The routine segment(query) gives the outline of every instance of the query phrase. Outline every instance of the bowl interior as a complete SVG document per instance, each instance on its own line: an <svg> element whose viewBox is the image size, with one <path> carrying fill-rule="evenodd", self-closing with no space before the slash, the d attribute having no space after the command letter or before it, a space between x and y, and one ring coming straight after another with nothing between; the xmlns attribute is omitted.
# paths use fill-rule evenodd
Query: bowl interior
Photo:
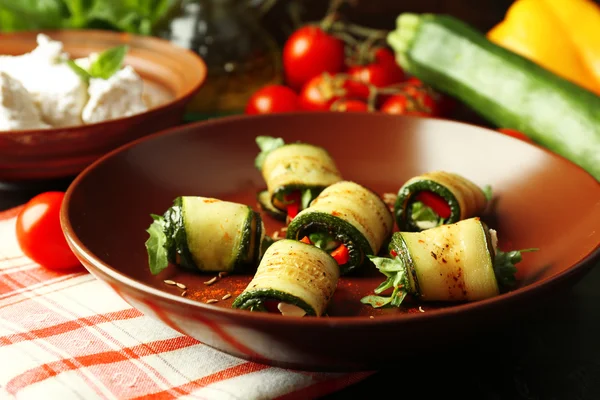
<svg viewBox="0 0 600 400"><path fill-rule="evenodd" d="M345 179L356 181L380 193L396 193L402 184L411 177L432 170L446 170L461 174L480 185L492 185L494 197L490 210L481 218L498 231L500 248L505 250L535 247L540 251L526 254L518 267L519 286L515 292L526 290L564 273L593 252L600 244L600 185L580 168L542 149L486 129L450 121L374 115L297 114L233 118L182 127L147 139L105 158L86 170L73 185L65 214L66 231L96 268L127 277L163 292L179 295L181 290L164 284L163 280L170 279L183 283L189 288L185 297L202 302L231 293L231 298L206 307L230 307L232 301L247 285L252 275L229 276L208 287L203 283L215 275L185 272L172 266L155 277L148 270L145 244L151 213L162 214L176 196L187 195L207 196L245 203L259 210L255 200L256 191L265 187L262 177L252 164L258 151L254 140L257 135L281 136L286 142L300 140L323 146L330 151ZM360 298L370 293L383 279L374 268L341 279L328 311L330 317L350 317L385 314L402 314L449 307L455 304L422 304L407 302L402 308L375 310L358 302ZM283 226L263 213L268 235L272 234Z"/></svg>

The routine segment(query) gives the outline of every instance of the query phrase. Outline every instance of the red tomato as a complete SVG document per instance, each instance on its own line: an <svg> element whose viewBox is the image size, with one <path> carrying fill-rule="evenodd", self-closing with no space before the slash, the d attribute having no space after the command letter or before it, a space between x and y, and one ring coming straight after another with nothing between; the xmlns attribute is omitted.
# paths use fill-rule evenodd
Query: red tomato
<svg viewBox="0 0 600 400"><path fill-rule="evenodd" d="M363 82L368 83L380 88L389 86L393 84L401 82L404 78L404 72L396 63L393 53L389 50L384 48L379 48L374 53L374 62L364 65L358 65L350 67L348 71L351 77Z"/></svg>
<svg viewBox="0 0 600 400"><path fill-rule="evenodd" d="M385 101L380 108L380 111L390 114L406 115L419 116L433 116L428 110L422 108L416 101L405 94L397 94L388 97Z"/></svg>
<svg viewBox="0 0 600 400"><path fill-rule="evenodd" d="M499 128L498 131L512 137L528 142L533 143L533 141L523 133L519 131L513 129L503 128Z"/></svg>
<svg viewBox="0 0 600 400"><path fill-rule="evenodd" d="M64 196L63 192L46 192L36 196L26 203L18 215L16 222L16 230L18 242L24 254L33 261L48 268L58 270L71 268L81 265L69 247L60 225L59 213Z"/></svg>
<svg viewBox="0 0 600 400"><path fill-rule="evenodd" d="M264 114L297 111L299 108L297 94L291 89L282 85L267 85L254 93L248 101L245 111L246 114Z"/></svg>
<svg viewBox="0 0 600 400"><path fill-rule="evenodd" d="M369 111L368 104L361 100L355 99L342 99L338 101L333 105L332 111L345 112L365 112Z"/></svg>
<svg viewBox="0 0 600 400"><path fill-rule="evenodd" d="M344 68L345 62L345 47L344 42L326 33L320 28L316 26L304 26L295 31L285 42L283 50L283 64L286 82L290 87L296 90L300 90L310 79L324 72L333 74L341 72Z"/></svg>
<svg viewBox="0 0 600 400"><path fill-rule="evenodd" d="M338 75L336 76L325 73L316 76L309 81L303 88L299 96L299 104L301 109L312 111L329 111L334 102L343 97L360 97L365 98L368 94L368 88L359 83L349 80L345 77Z"/></svg>

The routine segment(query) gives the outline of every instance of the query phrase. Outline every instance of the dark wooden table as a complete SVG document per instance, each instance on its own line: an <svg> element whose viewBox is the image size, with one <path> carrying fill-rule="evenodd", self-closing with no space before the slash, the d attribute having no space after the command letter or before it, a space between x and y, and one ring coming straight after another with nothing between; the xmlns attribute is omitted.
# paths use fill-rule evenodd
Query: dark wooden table
<svg viewBox="0 0 600 400"><path fill-rule="evenodd" d="M453 347L441 348L432 342L430 352L417 358L399 359L396 367L383 370L362 382L326 397L330 400L338 400L355 397L363 399L387 396L393 393L395 397L424 399L433 398L443 398L478 399L515 399L600 400L600 268L595 268L577 284L563 293L558 293L553 301L524 318L518 319L499 330L483 334ZM23 203L38 193L49 190L66 190L72 179L68 178L61 180L20 184L0 184L0 211ZM410 346L410 343L397 343L392 337L385 338L373 337L372 340L386 340L393 346Z"/></svg>

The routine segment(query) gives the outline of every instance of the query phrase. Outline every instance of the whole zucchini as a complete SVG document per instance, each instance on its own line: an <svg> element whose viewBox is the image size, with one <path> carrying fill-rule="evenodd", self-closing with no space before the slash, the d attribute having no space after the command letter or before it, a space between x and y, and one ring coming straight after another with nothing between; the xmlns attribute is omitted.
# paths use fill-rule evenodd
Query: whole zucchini
<svg viewBox="0 0 600 400"><path fill-rule="evenodd" d="M175 199L172 206L161 216L152 214L154 221L147 231L150 235L146 243L150 269L153 274L158 274L171 263L189 269L203 271L219 271L236 272L256 265L262 255L265 234L264 225L260 215L246 205L210 198L195 196L183 196Z"/></svg>
<svg viewBox="0 0 600 400"><path fill-rule="evenodd" d="M499 127L519 130L541 145L579 165L600 181L600 97L589 91L552 73L531 61L492 42L475 29L455 18L444 15L403 13L397 19L397 28L388 34L387 41L395 51L397 62L406 70L431 86L460 100L486 119Z"/></svg>
<svg viewBox="0 0 600 400"><path fill-rule="evenodd" d="M279 313L292 316L322 316L335 291L339 277L339 270L336 262L328 253L316 247L297 241L284 239L275 242L267 249L252 280L241 294L233 302L232 307L246 310Z"/></svg>

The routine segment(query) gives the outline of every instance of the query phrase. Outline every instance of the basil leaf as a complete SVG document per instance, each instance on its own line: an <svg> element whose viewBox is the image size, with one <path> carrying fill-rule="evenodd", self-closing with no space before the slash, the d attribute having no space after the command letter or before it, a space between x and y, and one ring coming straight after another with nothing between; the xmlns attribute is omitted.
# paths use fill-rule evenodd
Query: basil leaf
<svg viewBox="0 0 600 400"><path fill-rule="evenodd" d="M118 71L121 69L128 49L128 45L120 45L100 53L95 61L90 65L89 72L90 76L96 78L108 79Z"/></svg>
<svg viewBox="0 0 600 400"><path fill-rule="evenodd" d="M167 242L167 237L164 230L165 226L165 219L161 216L152 214L153 222L147 230L150 236L145 243L148 255L150 271L154 276L168 267L168 258L166 246Z"/></svg>
<svg viewBox="0 0 600 400"><path fill-rule="evenodd" d="M488 201L490 201L491 200L493 196L492 189L491 185L487 185L482 188L482 189L487 200Z"/></svg>
<svg viewBox="0 0 600 400"><path fill-rule="evenodd" d="M443 224L444 223L444 219L440 217L435 211L421 202L417 201L417 202L412 203L411 210L411 217L417 227L424 230L434 228Z"/></svg>
<svg viewBox="0 0 600 400"><path fill-rule="evenodd" d="M379 308L383 307L387 305L391 302L392 298L393 297L386 297L373 295L369 295L362 298L360 299L361 303L370 305L374 308Z"/></svg>
<svg viewBox="0 0 600 400"><path fill-rule="evenodd" d="M537 251L540 249L534 248L517 250L506 252L500 250L496 250L494 262L494 270L496 279L499 285L504 288L510 288L514 286L516 282L515 275L517 271L516 264L522 261L522 253L527 252Z"/></svg>
<svg viewBox="0 0 600 400"><path fill-rule="evenodd" d="M71 60L67 60L66 62L69 67L86 83L89 83L89 81L91 77L90 73L75 63L75 61Z"/></svg>
<svg viewBox="0 0 600 400"><path fill-rule="evenodd" d="M268 136L258 136L255 140L257 144L261 151L257 156L255 160L255 166L258 170L262 170L262 167L265 159L270 152L284 145L286 143L280 138L275 138Z"/></svg>

